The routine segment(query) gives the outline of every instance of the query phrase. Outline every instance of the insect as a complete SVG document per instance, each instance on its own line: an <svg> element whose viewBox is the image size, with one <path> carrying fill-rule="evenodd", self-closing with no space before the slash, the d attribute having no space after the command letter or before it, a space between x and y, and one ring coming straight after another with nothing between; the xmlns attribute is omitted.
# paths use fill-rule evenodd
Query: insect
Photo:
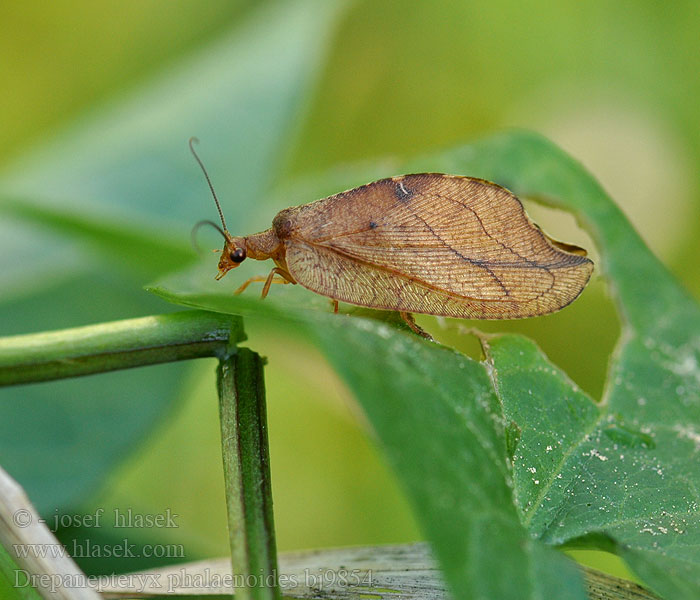
<svg viewBox="0 0 700 600"><path fill-rule="evenodd" d="M248 258L258 260L272 259L275 265L267 276L249 278L235 293L241 293L250 283L263 280L262 297L267 295L272 283L299 284L332 300L337 313L339 301L370 308L397 311L415 332L425 334L414 322L411 313L418 313L470 319L514 319L543 315L562 309L578 297L590 278L594 266L582 248L553 240L528 218L519 199L503 187L481 179L433 173L412 174L380 180L308 204L282 210L274 217L270 230L242 237L230 235L218 200L203 165L189 142L191 149L204 172L217 205L222 226L206 220L220 232L225 240L218 266L217 280Z"/></svg>

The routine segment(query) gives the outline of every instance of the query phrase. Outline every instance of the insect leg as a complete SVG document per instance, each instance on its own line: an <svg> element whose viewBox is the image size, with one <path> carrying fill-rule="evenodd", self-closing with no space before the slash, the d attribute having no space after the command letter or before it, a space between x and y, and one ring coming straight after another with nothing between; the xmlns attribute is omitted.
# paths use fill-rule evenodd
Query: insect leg
<svg viewBox="0 0 700 600"><path fill-rule="evenodd" d="M339 305L338 300L332 299L331 298L331 303L333 307L334 311L334 314L337 314L339 311Z"/></svg>
<svg viewBox="0 0 700 600"><path fill-rule="evenodd" d="M251 283L258 282L265 282L265 286L263 288L263 299L267 294L272 283L284 283L282 284L290 283L278 269L274 268L268 276L254 276L245 281L234 293L236 295L241 294ZM282 278L278 279L273 279L274 275L278 273L282 275Z"/></svg>
<svg viewBox="0 0 700 600"><path fill-rule="evenodd" d="M414 317L408 312L400 311L399 313L401 317L411 330L417 334L429 340L434 341L432 336L415 323Z"/></svg>
<svg viewBox="0 0 700 600"><path fill-rule="evenodd" d="M254 276L245 281L234 293L236 295L241 294L251 283L258 282L266 281L267 276Z"/></svg>
<svg viewBox="0 0 700 600"><path fill-rule="evenodd" d="M261 299L264 299L267 295L269 291L270 287L272 283L281 283L286 284L291 282L285 277L285 272L281 269L275 266L268 275L262 290ZM274 279L274 276L277 274L281 275L281 279Z"/></svg>

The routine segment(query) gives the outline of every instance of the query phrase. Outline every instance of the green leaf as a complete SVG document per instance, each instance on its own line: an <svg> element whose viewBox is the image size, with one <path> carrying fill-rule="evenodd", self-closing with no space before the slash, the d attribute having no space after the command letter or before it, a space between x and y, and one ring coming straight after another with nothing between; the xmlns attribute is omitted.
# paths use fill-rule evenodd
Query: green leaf
<svg viewBox="0 0 700 600"><path fill-rule="evenodd" d="M188 247L190 228L201 218L217 216L203 177L186 146L190 135L201 137L199 150L221 189L235 190L236 202L226 202L229 222L254 227L258 212L251 209L277 180L293 143L342 4L308 1L265 4L231 32L184 61L169 68L144 87L68 127L53 140L7 167L0 181L0 256L9 263L2 270L2 328L4 335L71 326L162 311L162 303L140 290L144 282L196 256ZM0 400L0 453L5 467L22 483L39 509L46 513L82 502L127 455L174 406L182 380L183 365L2 390Z"/></svg>
<svg viewBox="0 0 700 600"><path fill-rule="evenodd" d="M511 476L507 465L505 422L484 366L453 351L365 320L353 319L350 323L329 319L321 325L309 323L317 341L337 370L352 387L384 449L410 497L417 515L441 562L456 597L473 598L585 598L579 573L569 560L528 535L519 520L512 498ZM497 570L504 572L503 578L490 576Z"/></svg>
<svg viewBox="0 0 700 600"><path fill-rule="evenodd" d="M500 182L523 196L533 196L573 211L593 234L603 257L601 268L610 278L625 328L611 368L604 404L597 406L528 340L517 335L489 337L484 343L488 359L483 364L368 319L332 315L325 300L293 286L277 286L263 303L252 294L230 295L232 287L211 281L216 260L163 280L153 291L178 303L224 312L291 320L319 346L354 391L401 481L458 597L511 598L584 598L583 586L574 567L549 546L580 545L616 551L653 590L667 598L697 598L699 592L698 516L700 476L696 468L700 424L698 355L700 323L697 306L650 253L606 194L577 163L541 137L525 133L509 133L441 154L410 161L398 172L438 171L469 174ZM496 570L508 576L490 577Z"/></svg>
<svg viewBox="0 0 700 600"><path fill-rule="evenodd" d="M21 570L4 547L0 544L0 597L6 600L40 600L41 597L37 591L29 585L27 580L23 576Z"/></svg>
<svg viewBox="0 0 700 600"><path fill-rule="evenodd" d="M700 446L700 308L649 251L610 199L579 165L543 139L526 133L496 137L462 150L462 167L497 181L505 177L503 164L511 165L507 179L515 193L539 197L575 212L593 233L623 319L623 334L610 367L609 379L601 407L597 407L527 340L505 337L488 342L495 382L506 418L518 424L522 434L513 467L517 502L529 531L551 544L564 544L587 536L601 547L600 537L607 537L643 581L664 598L697 598L700 594L700 471L696 467Z"/></svg>

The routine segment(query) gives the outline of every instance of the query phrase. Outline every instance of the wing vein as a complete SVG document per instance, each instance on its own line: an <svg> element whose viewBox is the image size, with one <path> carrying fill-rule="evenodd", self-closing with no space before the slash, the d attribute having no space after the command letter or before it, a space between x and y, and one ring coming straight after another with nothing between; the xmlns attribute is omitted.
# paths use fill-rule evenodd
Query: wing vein
<svg viewBox="0 0 700 600"><path fill-rule="evenodd" d="M491 300L463 295L448 289L443 288L422 279L384 265L373 263L345 252L335 247L303 240L305 244L318 247L337 254L349 260L360 263L373 269L390 273L397 276L402 279L415 282L427 288L453 298L456 298L473 302L487 302L491 303L504 302L518 302L514 300ZM540 297L544 293L540 293L528 302Z"/></svg>
<svg viewBox="0 0 700 600"><path fill-rule="evenodd" d="M423 223L434 237L445 247L455 254L455 255L469 263L484 269L494 279L504 292L506 296L510 296L510 292L499 278L488 265L481 261L467 257L443 240L426 221L423 217L414 212L414 216L423 222Z"/></svg>

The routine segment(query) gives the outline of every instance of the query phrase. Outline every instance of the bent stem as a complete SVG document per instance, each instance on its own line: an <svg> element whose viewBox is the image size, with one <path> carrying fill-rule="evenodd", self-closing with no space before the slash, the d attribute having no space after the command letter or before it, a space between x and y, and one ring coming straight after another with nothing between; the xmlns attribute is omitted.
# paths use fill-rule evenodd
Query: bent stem
<svg viewBox="0 0 700 600"><path fill-rule="evenodd" d="M220 361L218 369L218 383L221 431L229 531L236 600L277 600L281 599L277 576L277 561L273 517L263 371L263 359L256 353L246 348L240 348L237 353Z"/></svg>
<svg viewBox="0 0 700 600"><path fill-rule="evenodd" d="M69 329L0 338L0 386L39 382L93 374L154 364L204 357L224 357L230 354L236 343L244 339L242 320L238 317L202 311L184 311L175 313L104 323Z"/></svg>

